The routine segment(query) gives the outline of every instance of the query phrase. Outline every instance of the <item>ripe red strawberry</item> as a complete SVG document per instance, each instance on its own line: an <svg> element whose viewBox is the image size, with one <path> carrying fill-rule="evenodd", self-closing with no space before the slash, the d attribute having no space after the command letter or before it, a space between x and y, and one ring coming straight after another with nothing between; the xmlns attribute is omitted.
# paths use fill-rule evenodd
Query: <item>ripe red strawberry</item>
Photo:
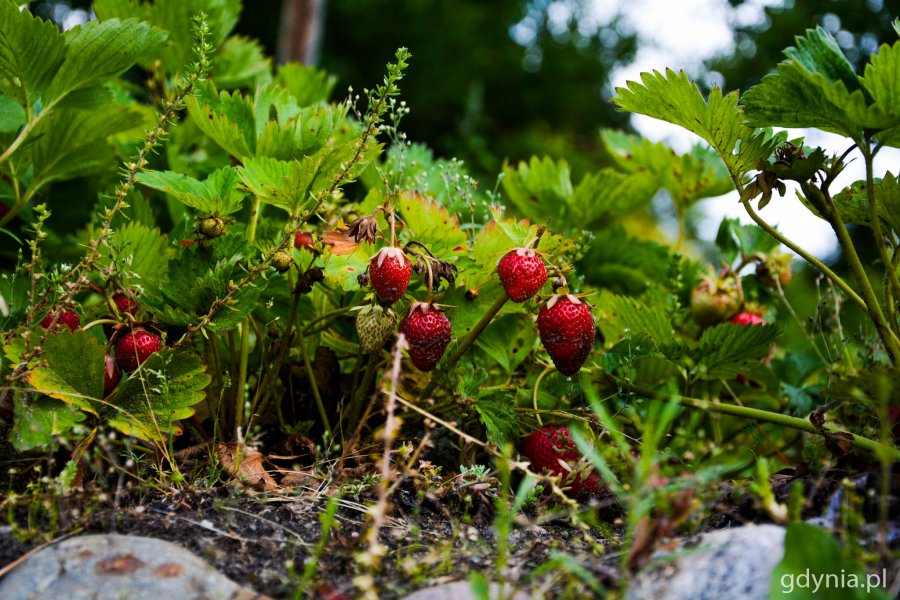
<svg viewBox="0 0 900 600"><path fill-rule="evenodd" d="M571 469L578 469L578 464L582 458L575 447L568 427L562 426L546 426L531 433L521 443L520 451L531 463L535 471L544 471L566 478L570 471L559 462L564 461ZM599 474L593 470L589 472L580 472L571 482L571 490L574 495L579 495L583 493L596 494L601 490L601 482Z"/></svg>
<svg viewBox="0 0 900 600"><path fill-rule="evenodd" d="M121 315L128 314L134 316L138 306L137 302L130 296L123 292L117 292L111 297Z"/></svg>
<svg viewBox="0 0 900 600"><path fill-rule="evenodd" d="M752 325L765 325L766 323L762 316L752 311L742 311L730 319L732 323L743 326Z"/></svg>
<svg viewBox="0 0 900 600"><path fill-rule="evenodd" d="M540 310L537 321L541 342L547 350L558 370L565 375L573 375L580 369L591 352L595 336L595 324L588 305L575 296L568 295L554 295Z"/></svg>
<svg viewBox="0 0 900 600"><path fill-rule="evenodd" d="M547 271L542 259L536 253L533 249L525 248L517 248L507 253L498 263L498 274L508 296L515 302L523 302L530 298L540 290L546 281L547 277Z"/></svg>
<svg viewBox="0 0 900 600"><path fill-rule="evenodd" d="M67 326L69 330L73 332L81 326L80 319L78 315L72 310L65 308L54 308L41 322L41 326L46 329L53 327L53 331L59 330L60 325Z"/></svg>
<svg viewBox="0 0 900 600"><path fill-rule="evenodd" d="M393 303L402 297L408 287L412 272L412 264L405 256L400 248L386 247L381 250L371 259L369 269L370 283L380 300L387 303Z"/></svg>
<svg viewBox="0 0 900 600"><path fill-rule="evenodd" d="M405 335L409 348L409 354L413 364L421 371L432 371L439 361L451 339L451 325L445 314L432 304L414 302L410 308L410 312L400 324L399 332Z"/></svg>
<svg viewBox="0 0 900 600"><path fill-rule="evenodd" d="M115 345L115 355L118 366L127 373L133 372L152 355L163 348L162 340L159 336L140 327L138 327L119 338Z"/></svg>
<svg viewBox="0 0 900 600"><path fill-rule="evenodd" d="M107 353L105 356L104 381L104 387L103 396L104 398L110 395L114 390L120 381L121 375L115 359L113 356Z"/></svg>

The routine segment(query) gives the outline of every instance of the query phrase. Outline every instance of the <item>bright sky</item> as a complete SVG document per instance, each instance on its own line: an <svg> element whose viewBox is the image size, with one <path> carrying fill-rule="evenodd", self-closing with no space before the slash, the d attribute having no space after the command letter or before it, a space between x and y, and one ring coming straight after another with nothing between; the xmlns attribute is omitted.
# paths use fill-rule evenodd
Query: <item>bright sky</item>
<svg viewBox="0 0 900 600"><path fill-rule="evenodd" d="M612 87L623 86L627 80L637 80L641 72L655 70L663 71L667 67L686 70L693 77L705 76L700 70L702 61L717 54L732 52L734 43L731 27L736 24L749 25L762 23L765 18L763 6L782 4L781 0L752 0L735 9L725 0L594 0L593 18L602 24L617 14L623 15L624 24L637 34L639 41L637 56L633 62L618 69L612 76ZM822 258L834 253L837 247L833 232L825 222L811 215L795 196L795 188L790 187L784 198L777 197L760 213L764 218L807 250ZM738 202L737 192L705 201L699 207L706 215L700 220L700 234L705 240L714 238L719 224L724 216L737 217L748 224L752 222ZM655 141L664 141L679 151L686 150L700 139L682 128L643 116L635 116L632 123L643 136ZM811 130L790 130L791 138L805 136L807 146L820 146L830 153L841 153L851 144L844 138ZM881 151L875 162L876 178L888 170L896 173L900 167L900 149L887 148ZM861 158L849 164L831 189L838 190L845 185L865 177ZM782 55L767 57L773 66L783 59Z"/></svg>

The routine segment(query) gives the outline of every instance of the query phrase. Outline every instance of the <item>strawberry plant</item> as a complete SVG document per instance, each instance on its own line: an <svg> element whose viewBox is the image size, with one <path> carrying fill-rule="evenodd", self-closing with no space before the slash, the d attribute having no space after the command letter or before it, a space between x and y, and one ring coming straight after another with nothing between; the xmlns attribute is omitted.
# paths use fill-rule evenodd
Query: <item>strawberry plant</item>
<svg viewBox="0 0 900 600"><path fill-rule="evenodd" d="M774 73L742 95L714 89L707 98L683 72L645 73L612 99L621 109L681 125L702 140L685 154L621 131L601 133L608 166L574 180L567 162L544 156L505 166L495 191L485 192L459 161L445 160L405 138L400 85L412 57L400 48L376 87L335 100L335 78L311 66L273 65L254 41L232 34L240 7L237 0L96 1L97 20L63 33L7 0L0 2L0 86L0 192L12 202L0 225L19 228L2 242L15 245L16 261L0 280L3 315L0 420L15 452L38 452L64 440L82 469L98 432L113 429L141 443L180 484L178 452L212 442L224 473L269 491L291 484L266 473L260 452L311 447L310 470L323 479L340 482L348 462L379 474L364 566L380 564L379 536L390 496L419 461L465 466L497 456L508 485L511 464L562 502L605 494L625 509L631 552L622 553L630 570L649 557L652 541L688 518L694 497L682 489L696 481L758 474L758 458L783 461L875 459L885 474L899 455L888 427L900 360L900 182L890 171L876 178L873 159L886 146L900 147L900 43L883 46L858 76L825 31L807 31ZM762 214L787 188L792 181L811 215L832 225L842 249L841 264L825 264L769 224ZM755 226L724 220L713 245L701 247L689 223L694 205L734 189ZM847 138L847 152L833 156L773 128L812 127ZM669 245L649 216L654 198L668 199L677 231ZM854 152L865 165L866 178L841 190L831 189ZM436 423L461 442L442 447L431 442ZM671 499L671 510L650 510L642 496ZM878 260L863 263L862 248L871 238ZM762 485L766 508L778 504Z"/></svg>

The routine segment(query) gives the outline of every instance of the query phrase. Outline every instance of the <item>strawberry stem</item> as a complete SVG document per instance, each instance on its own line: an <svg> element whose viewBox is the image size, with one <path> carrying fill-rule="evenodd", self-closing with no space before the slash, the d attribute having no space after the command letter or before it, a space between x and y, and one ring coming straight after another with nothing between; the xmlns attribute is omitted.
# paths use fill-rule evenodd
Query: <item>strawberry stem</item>
<svg viewBox="0 0 900 600"><path fill-rule="evenodd" d="M850 441L854 446L868 450L877 456L885 455L890 456L892 461L900 461L900 450L883 444L877 441L837 429L830 430L820 429L807 419L800 418L764 410L739 405L714 402L681 395L677 395L678 403L708 412L722 414L775 424L813 434L825 436L830 435L850 436ZM660 400L660 393L636 387L620 381L615 382L621 391L655 400ZM590 385L589 381L584 384Z"/></svg>
<svg viewBox="0 0 900 600"><path fill-rule="evenodd" d="M450 370L464 355L509 299L509 297L503 289L500 294L493 304L489 308L479 321L459 344L455 350L444 362L444 369ZM421 394L421 397L428 397L433 393L437 386L436 380L433 377Z"/></svg>

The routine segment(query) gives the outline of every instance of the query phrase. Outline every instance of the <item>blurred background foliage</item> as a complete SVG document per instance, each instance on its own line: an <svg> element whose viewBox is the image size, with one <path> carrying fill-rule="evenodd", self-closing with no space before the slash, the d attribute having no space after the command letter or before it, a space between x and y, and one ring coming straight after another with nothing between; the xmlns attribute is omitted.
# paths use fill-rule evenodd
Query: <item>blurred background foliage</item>
<svg viewBox="0 0 900 600"><path fill-rule="evenodd" d="M606 22L597 22L591 7L603 0L456 0L293 0L299 4L319 4L320 26L312 59L339 78L336 97L350 86L379 81L385 62L400 45L410 48L414 59L402 92L412 110L403 123L409 138L432 147L439 156L464 159L471 172L489 186L506 159L514 163L536 154L566 159L575 179L609 162L598 133L603 128L628 128L628 117L611 105L610 72L634 59L640 41L619 15ZM883 0L789 0L766 7L764 20L755 26L734 26L734 45L730 53L710 59L702 70L710 72L698 83L744 90L759 81L782 57L781 51L808 27L820 25L834 34L851 61L859 62L892 36L890 6ZM236 32L258 39L269 55L278 56L287 36L298 35L286 22L283 0L256 0L245 5ZM66 26L89 16L91 1L76 0L30 2L32 12ZM721 0L735 10L759 5L758 0Z"/></svg>

